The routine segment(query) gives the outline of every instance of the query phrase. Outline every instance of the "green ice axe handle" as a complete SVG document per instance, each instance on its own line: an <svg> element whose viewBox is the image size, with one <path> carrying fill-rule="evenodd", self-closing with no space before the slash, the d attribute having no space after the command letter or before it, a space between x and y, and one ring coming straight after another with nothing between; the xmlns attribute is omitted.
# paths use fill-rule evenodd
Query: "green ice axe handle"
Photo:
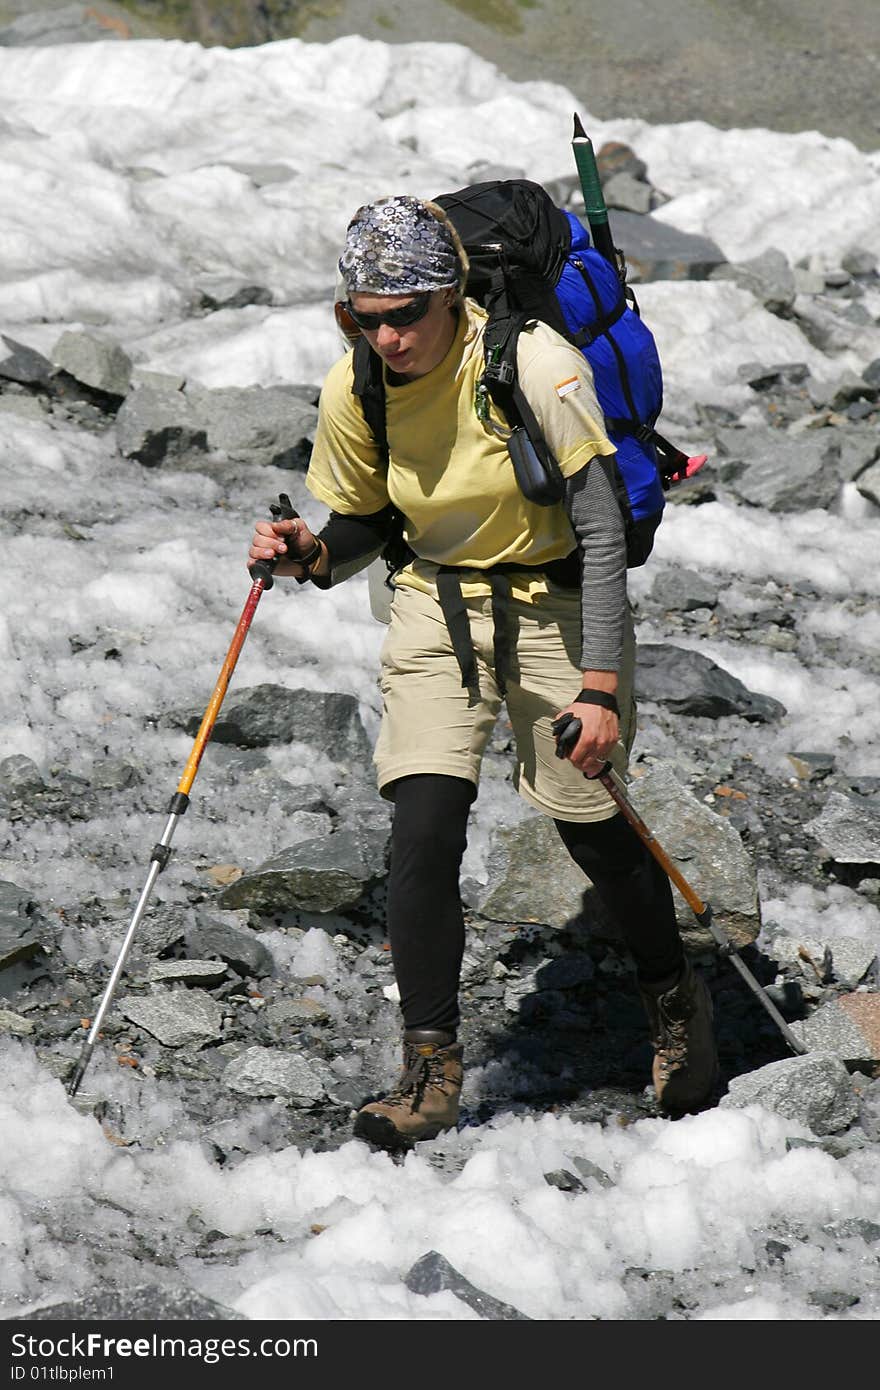
<svg viewBox="0 0 880 1390"><path fill-rule="evenodd" d="M264 590L270 589L274 584L273 573L281 557L276 555L274 559L268 561L264 560L257 561L250 569L251 580L263 580ZM270 510L274 521L285 519L295 519L299 515L293 507L288 494L279 494L279 503L271 505Z"/></svg>
<svg viewBox="0 0 880 1390"><path fill-rule="evenodd" d="M581 123L579 116L575 113L572 146L584 200L587 217L595 248L614 268L620 276L623 268L614 246L609 224L608 214L592 144Z"/></svg>
<svg viewBox="0 0 880 1390"><path fill-rule="evenodd" d="M592 144L581 123L579 117L574 115L575 128L572 142L575 160L585 204L588 219L591 225L608 222L608 215Z"/></svg>

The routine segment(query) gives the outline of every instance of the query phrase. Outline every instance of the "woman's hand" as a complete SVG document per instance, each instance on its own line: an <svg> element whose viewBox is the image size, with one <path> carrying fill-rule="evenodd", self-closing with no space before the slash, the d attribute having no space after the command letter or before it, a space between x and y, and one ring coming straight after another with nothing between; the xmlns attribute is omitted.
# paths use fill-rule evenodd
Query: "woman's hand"
<svg viewBox="0 0 880 1390"><path fill-rule="evenodd" d="M601 706L579 702L573 702L558 713L557 719L568 713L581 722L581 731L577 741L571 749L565 754L573 764L588 777L597 777L603 769L619 739L619 719L614 712Z"/></svg>
<svg viewBox="0 0 880 1390"><path fill-rule="evenodd" d="M255 523L255 531L248 554L247 564L249 568L259 561L278 559L275 574L304 578L308 571L304 565L297 563L297 556L311 557L309 568L314 567L318 542L306 522L300 518L273 521L260 520Z"/></svg>

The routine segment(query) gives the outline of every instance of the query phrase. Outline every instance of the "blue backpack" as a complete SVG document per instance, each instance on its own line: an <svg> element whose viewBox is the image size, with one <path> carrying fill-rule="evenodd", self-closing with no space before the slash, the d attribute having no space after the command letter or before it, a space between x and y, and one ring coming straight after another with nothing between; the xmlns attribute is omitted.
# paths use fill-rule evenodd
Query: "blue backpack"
<svg viewBox="0 0 880 1390"><path fill-rule="evenodd" d="M618 501L625 521L628 566L639 566L648 558L665 504L665 490L699 466L655 431L663 400L662 372L654 336L640 318L635 300L614 266L592 246L589 232L574 215L558 207L543 187L528 180L505 180L476 184L435 199L452 221L470 261L466 290L490 315L484 334L485 365L481 388L513 427L508 446L519 486L529 501L552 506L564 496L564 480L517 379L516 355L519 332L528 321L541 319L579 348L590 363L608 437L615 444ZM354 346L354 387L370 429L387 456L384 391L380 361L362 338Z"/></svg>

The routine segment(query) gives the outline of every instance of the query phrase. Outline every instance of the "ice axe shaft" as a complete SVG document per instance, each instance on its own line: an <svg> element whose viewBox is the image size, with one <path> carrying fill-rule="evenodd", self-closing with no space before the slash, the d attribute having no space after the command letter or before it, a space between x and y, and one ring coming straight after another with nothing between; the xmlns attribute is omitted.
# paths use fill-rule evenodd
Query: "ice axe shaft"
<svg viewBox="0 0 880 1390"><path fill-rule="evenodd" d="M736 948L714 921L710 904L702 900L678 869L634 807L621 786L611 764L607 762L595 779L603 785L633 829L681 893L700 925L709 931L723 955L729 959L743 979L760 1001L794 1052L801 1055L807 1052L807 1047L792 1031L759 982L738 955ZM566 715L553 722L553 730L561 756L576 743L581 731L580 721L574 715Z"/></svg>
<svg viewBox="0 0 880 1390"><path fill-rule="evenodd" d="M162 837L152 849L149 871L119 953L68 1086L68 1095L75 1096L83 1079L139 926L159 874L166 866L171 854L171 843L179 820L189 806L189 795L205 748L212 734L218 714L262 594L273 585L273 573L278 557L271 561L259 561L251 569L252 585L176 791L171 800L168 817ZM297 514L286 494L281 494L278 503L270 509L275 520L295 518Z"/></svg>

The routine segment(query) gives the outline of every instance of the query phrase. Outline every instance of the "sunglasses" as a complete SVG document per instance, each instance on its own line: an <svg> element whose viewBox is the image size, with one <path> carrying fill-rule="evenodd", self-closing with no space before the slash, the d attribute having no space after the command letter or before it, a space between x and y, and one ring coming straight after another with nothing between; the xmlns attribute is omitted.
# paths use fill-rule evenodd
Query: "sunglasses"
<svg viewBox="0 0 880 1390"><path fill-rule="evenodd" d="M345 307L352 321L361 329L369 331L377 331L383 323L393 328L401 328L412 324L424 317L428 310L432 291L425 291L416 295L409 303L377 313L357 312L349 299Z"/></svg>

